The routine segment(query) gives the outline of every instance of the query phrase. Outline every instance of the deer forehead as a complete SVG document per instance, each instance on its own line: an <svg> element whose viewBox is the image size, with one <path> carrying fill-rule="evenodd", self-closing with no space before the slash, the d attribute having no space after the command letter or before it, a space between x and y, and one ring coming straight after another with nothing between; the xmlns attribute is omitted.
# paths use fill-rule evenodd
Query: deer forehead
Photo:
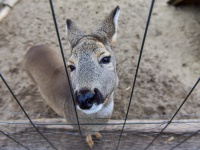
<svg viewBox="0 0 200 150"><path fill-rule="evenodd" d="M82 57L89 57L94 59L98 59L101 55L106 55L106 56L110 55L110 54L109 50L105 47L105 45L97 40L91 40L85 39L87 40L81 40L78 45L74 48L72 52L72 56L70 60L73 60L74 61Z"/></svg>

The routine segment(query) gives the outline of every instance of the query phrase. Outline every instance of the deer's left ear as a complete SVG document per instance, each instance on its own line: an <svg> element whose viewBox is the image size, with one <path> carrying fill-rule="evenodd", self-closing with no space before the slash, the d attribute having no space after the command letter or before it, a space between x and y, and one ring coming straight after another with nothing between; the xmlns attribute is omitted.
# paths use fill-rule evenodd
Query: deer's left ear
<svg viewBox="0 0 200 150"><path fill-rule="evenodd" d="M84 36L84 34L79 28L76 24L69 19L67 19L66 22L66 32L67 38L72 47L73 48L76 44L76 42Z"/></svg>
<svg viewBox="0 0 200 150"><path fill-rule="evenodd" d="M118 6L113 10L112 10L110 14L100 23L97 29L94 33L95 34L99 37L104 41L106 41L110 43L111 44L116 41L117 32L118 20L119 15L120 11L120 7Z"/></svg>

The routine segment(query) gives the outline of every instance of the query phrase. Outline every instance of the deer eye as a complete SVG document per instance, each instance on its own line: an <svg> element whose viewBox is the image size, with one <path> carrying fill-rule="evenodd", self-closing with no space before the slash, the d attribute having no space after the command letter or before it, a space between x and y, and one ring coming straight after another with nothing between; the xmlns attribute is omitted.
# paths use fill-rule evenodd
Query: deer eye
<svg viewBox="0 0 200 150"><path fill-rule="evenodd" d="M74 65L70 65L69 64L68 69L69 67L71 72L75 70L75 66Z"/></svg>
<svg viewBox="0 0 200 150"><path fill-rule="evenodd" d="M100 62L100 63L105 64L110 63L111 57L112 56L105 56L107 57L103 57Z"/></svg>

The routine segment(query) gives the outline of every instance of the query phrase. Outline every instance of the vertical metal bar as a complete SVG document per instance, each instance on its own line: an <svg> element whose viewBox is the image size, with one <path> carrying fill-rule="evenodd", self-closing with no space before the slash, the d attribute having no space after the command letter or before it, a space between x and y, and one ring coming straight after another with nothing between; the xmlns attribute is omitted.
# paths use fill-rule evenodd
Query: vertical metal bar
<svg viewBox="0 0 200 150"><path fill-rule="evenodd" d="M56 31L59 44L62 57L66 73L68 82L69 84L71 94L73 101L73 103L75 111L77 122L78 127L79 131L80 134L83 141L84 141L83 138L83 136L81 130L79 121L78 117L77 108L76 110L75 100L72 87L71 84L68 71L67 70L66 63L63 50L62 44L60 38L60 36L58 28L55 14L54 9L53 3L52 0L49 0L52 13L54 23Z"/></svg>
<svg viewBox="0 0 200 150"><path fill-rule="evenodd" d="M134 90L135 86L138 73L140 63L141 59L144 46L145 42L148 29L150 21L153 8L154 4L154 1L156 0L152 0L149 12L147 21L145 30L143 38L142 43L140 50L139 58L138 61L136 71L134 78L134 83L133 81L132 89L130 97L128 106L125 118L122 129L120 135L117 146L117 150L118 150L119 146L121 140L125 125L127 120L128 114L130 107L131 103Z"/></svg>

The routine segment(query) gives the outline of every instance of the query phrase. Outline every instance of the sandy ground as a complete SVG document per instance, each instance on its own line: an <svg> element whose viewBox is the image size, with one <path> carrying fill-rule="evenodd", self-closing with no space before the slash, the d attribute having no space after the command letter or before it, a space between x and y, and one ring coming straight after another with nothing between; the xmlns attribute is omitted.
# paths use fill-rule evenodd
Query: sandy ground
<svg viewBox="0 0 200 150"><path fill-rule="evenodd" d="M199 6L184 6L176 8L166 4L166 0L162 1L158 0L155 4L144 50L129 114L129 118L144 118L163 119L162 114L169 118L187 95L193 85L199 77L200 73L200 11ZM47 117L43 114L57 116L42 100L34 84L22 70L20 64L26 52L31 46L41 44L47 44L59 50L58 43L49 5L47 0L43 1L35 0L29 1L21 0L13 9L7 18L4 19L0 24L0 71L11 87L25 109L32 117L36 118ZM58 1L54 2L57 19L63 45L68 59L70 52L70 46L66 40L65 31L65 21L67 17L71 19L88 32L92 31L100 20L115 7L118 5L122 8L119 20L119 29L117 42L114 49L117 60L117 66L120 83L118 89L115 94L115 106L113 118L118 119L123 119L126 113L137 62L141 43L150 4L150 1L143 0L127 1L122 0L112 1L106 1L102 0L96 1L84 1L80 0L72 1L67 0L65 1ZM19 107L1 80L0 80L0 115L2 120L25 118ZM181 110L181 114L184 114L184 117L199 118L200 110L200 100L199 85Z"/></svg>

